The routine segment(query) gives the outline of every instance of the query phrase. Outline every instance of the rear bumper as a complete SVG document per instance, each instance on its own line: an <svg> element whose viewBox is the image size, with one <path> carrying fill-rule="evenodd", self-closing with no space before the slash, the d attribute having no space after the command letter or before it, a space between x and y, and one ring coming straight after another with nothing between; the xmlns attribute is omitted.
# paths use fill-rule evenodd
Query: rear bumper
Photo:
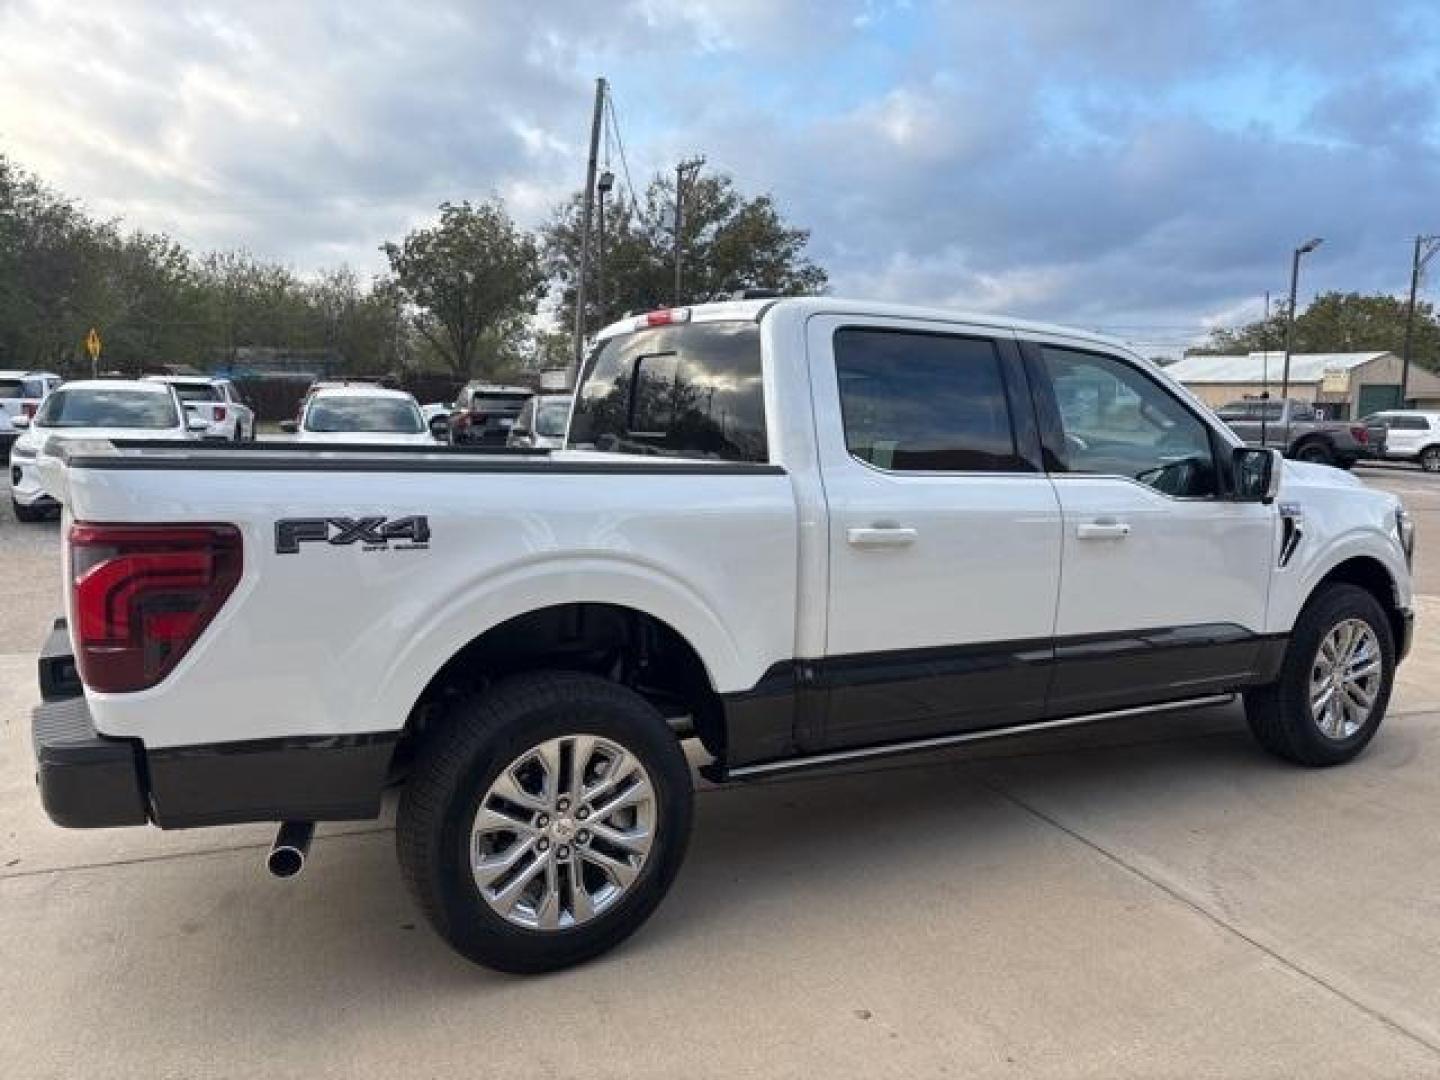
<svg viewBox="0 0 1440 1080"><path fill-rule="evenodd" d="M63 619L58 621L38 661L43 703L33 711L32 733L42 805L54 823L72 829L154 824L167 829L261 821L370 819L376 817L399 733L300 737L147 749L140 740L108 737L97 731L80 688Z"/></svg>

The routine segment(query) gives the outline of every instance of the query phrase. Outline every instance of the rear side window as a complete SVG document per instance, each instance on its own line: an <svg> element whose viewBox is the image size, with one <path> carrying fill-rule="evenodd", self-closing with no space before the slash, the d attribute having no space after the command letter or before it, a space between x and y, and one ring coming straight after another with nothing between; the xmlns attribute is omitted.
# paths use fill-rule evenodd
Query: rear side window
<svg viewBox="0 0 1440 1080"><path fill-rule="evenodd" d="M606 340L591 356L575 405L567 445L576 448L645 455L703 458L739 462L768 461L759 330L755 323L735 321L677 325L646 329Z"/></svg>
<svg viewBox="0 0 1440 1080"><path fill-rule="evenodd" d="M851 456L876 467L896 471L1030 471L1018 455L997 349L991 340L947 335L879 329L846 328L835 333L834 348L846 444Z"/></svg>
<svg viewBox="0 0 1440 1080"><path fill-rule="evenodd" d="M1423 417L1401 416L1394 416L1383 421L1389 428L1397 430L1409 430L1426 431L1429 426Z"/></svg>
<svg viewBox="0 0 1440 1080"><path fill-rule="evenodd" d="M23 398L28 396L25 390L25 385L22 380L14 379L0 379L0 400L14 400Z"/></svg>

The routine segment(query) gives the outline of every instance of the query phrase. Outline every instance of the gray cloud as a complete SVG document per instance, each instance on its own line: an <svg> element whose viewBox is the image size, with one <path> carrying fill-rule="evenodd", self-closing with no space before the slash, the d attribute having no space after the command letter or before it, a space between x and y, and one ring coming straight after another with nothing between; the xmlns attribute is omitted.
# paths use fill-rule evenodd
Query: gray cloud
<svg viewBox="0 0 1440 1080"><path fill-rule="evenodd" d="M174 235L197 248L241 246L310 269L340 261L378 269L376 246L427 217L440 200L503 194L521 221L536 225L579 180L593 74L608 73L620 101L636 180L697 148L748 190L772 190L795 222L807 225L836 290L1139 329L1156 341L1244 309L1265 287L1282 287L1288 251L1298 238L1321 232L1329 243L1306 267L1312 287L1400 288L1408 234L1435 230L1437 33L1422 4L1384 4L1214 1L1206 4L987 0L935 4L672 0L445 3L412 10L379 0L330 4L246 3L76 5L59 0L0 0L0 148L101 212Z"/></svg>

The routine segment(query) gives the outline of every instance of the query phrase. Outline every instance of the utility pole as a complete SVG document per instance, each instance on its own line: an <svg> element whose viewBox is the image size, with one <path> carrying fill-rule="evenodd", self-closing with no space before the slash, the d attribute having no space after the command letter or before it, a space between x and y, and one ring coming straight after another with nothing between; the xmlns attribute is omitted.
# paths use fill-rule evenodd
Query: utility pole
<svg viewBox="0 0 1440 1080"><path fill-rule="evenodd" d="M1262 363L1261 426L1261 447L1266 447L1269 392L1268 383L1268 327L1270 316L1270 291L1266 290L1264 294L1264 316L1261 329Z"/></svg>
<svg viewBox="0 0 1440 1080"><path fill-rule="evenodd" d="M682 162L676 165L676 182L674 232L674 303L677 307L683 303L682 280L683 252L684 247L683 234L683 206L687 183L692 183L696 175L705 162L704 156L699 156Z"/></svg>
<svg viewBox="0 0 1440 1080"><path fill-rule="evenodd" d="M596 295L595 304L598 316L598 324L601 328L607 324L605 297L605 201L614 184L614 174L607 168L600 174L597 184L597 244L595 277L596 287Z"/></svg>
<svg viewBox="0 0 1440 1080"><path fill-rule="evenodd" d="M1289 382L1299 267L1301 257L1313 251L1323 243L1322 238L1313 238L1295 249L1293 253L1285 338L1281 404L1286 420L1284 439L1285 448L1289 446L1290 432L1290 411L1288 407Z"/></svg>
<svg viewBox="0 0 1440 1080"><path fill-rule="evenodd" d="M1402 367L1398 408L1405 408L1411 359L1414 319L1419 281L1426 265L1440 248L1440 236L1416 235L1414 243L1411 278L1402 355Z"/></svg>
<svg viewBox="0 0 1440 1080"><path fill-rule="evenodd" d="M584 348L586 286L598 152L604 103L607 91L606 80L601 77L596 80L595 99L590 137L581 227L581 245L576 287L576 304L574 318L573 354L567 377L568 386L573 389L576 385Z"/></svg>

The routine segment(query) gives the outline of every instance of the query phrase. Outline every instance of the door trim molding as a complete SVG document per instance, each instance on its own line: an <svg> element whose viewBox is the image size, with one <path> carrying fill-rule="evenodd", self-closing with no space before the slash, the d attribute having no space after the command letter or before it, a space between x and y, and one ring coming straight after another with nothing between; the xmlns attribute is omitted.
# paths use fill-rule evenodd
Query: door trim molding
<svg viewBox="0 0 1440 1080"><path fill-rule="evenodd" d="M970 743L1040 732L1147 714L1229 704L1236 698L1234 693L1226 693L1183 699L1175 701L1045 720L1002 727L858 748L824 752L729 768L717 762L701 770L708 779L719 782L755 779L777 774L952 747Z"/></svg>

